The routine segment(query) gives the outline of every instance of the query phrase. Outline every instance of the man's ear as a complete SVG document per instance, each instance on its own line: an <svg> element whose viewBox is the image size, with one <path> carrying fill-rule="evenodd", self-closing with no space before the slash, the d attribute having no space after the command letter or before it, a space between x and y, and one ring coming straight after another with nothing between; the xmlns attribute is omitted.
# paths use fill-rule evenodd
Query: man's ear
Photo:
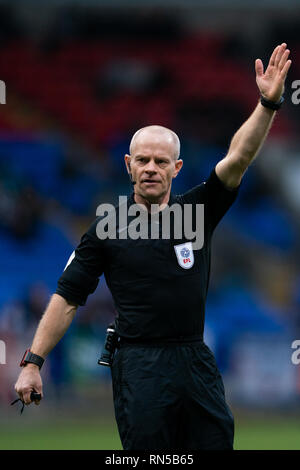
<svg viewBox="0 0 300 470"><path fill-rule="evenodd" d="M175 169L173 174L173 178L177 178L176 177L180 171L183 165L183 161L182 159L178 159L177 161L176 159L175 165Z"/></svg>
<svg viewBox="0 0 300 470"><path fill-rule="evenodd" d="M131 172L130 164L131 158L131 156L127 154L125 154L124 159L128 174L132 173Z"/></svg>

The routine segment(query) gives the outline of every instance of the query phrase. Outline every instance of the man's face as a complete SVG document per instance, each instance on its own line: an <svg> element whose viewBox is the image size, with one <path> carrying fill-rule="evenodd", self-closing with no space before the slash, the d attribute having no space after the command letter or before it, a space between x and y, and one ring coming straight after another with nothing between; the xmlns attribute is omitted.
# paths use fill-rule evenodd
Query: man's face
<svg viewBox="0 0 300 470"><path fill-rule="evenodd" d="M159 202L171 189L172 178L176 177L182 166L182 160L175 160L174 154L175 150L174 146L174 142L169 135L150 133L145 133L138 138L133 147L132 155L126 155L125 160L128 170L131 171L132 179L136 182L135 187L135 193L153 203Z"/></svg>

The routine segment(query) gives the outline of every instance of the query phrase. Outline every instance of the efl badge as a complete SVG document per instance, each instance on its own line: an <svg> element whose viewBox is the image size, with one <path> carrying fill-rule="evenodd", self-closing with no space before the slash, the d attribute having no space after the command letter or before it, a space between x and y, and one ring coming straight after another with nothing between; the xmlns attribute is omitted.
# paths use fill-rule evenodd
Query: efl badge
<svg viewBox="0 0 300 470"><path fill-rule="evenodd" d="M185 269L189 269L193 266L194 262L194 256L191 242L186 243L174 246L175 251L179 265L183 268Z"/></svg>

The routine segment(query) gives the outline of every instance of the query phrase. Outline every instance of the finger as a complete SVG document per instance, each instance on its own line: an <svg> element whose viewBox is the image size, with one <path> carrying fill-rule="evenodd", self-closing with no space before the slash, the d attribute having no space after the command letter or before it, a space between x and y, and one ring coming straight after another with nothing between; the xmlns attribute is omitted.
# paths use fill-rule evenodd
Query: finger
<svg viewBox="0 0 300 470"><path fill-rule="evenodd" d="M291 51L287 49L282 56L278 66L280 70L283 68L288 58L290 52Z"/></svg>
<svg viewBox="0 0 300 470"><path fill-rule="evenodd" d="M256 59L255 64L255 70L258 77L259 75L259 77L263 75L264 71L263 64L261 60L262 59Z"/></svg>
<svg viewBox="0 0 300 470"><path fill-rule="evenodd" d="M23 392L23 400L26 405L30 405L28 404L32 403L32 401L30 397L32 390L28 390Z"/></svg>
<svg viewBox="0 0 300 470"><path fill-rule="evenodd" d="M17 394L22 401L23 401L23 392L20 390L19 389L16 385L15 387L14 387Z"/></svg>
<svg viewBox="0 0 300 470"><path fill-rule="evenodd" d="M273 65L277 66L278 66L278 65L285 50L287 46L287 44L286 43L282 43L280 46L275 59L275 64Z"/></svg>
<svg viewBox="0 0 300 470"><path fill-rule="evenodd" d="M289 69L292 62L291 60L288 60L284 66L280 73L280 76L285 79Z"/></svg>
<svg viewBox="0 0 300 470"><path fill-rule="evenodd" d="M280 47L281 46L277 46L274 50L269 61L269 65L274 66L275 64L275 59L278 51Z"/></svg>

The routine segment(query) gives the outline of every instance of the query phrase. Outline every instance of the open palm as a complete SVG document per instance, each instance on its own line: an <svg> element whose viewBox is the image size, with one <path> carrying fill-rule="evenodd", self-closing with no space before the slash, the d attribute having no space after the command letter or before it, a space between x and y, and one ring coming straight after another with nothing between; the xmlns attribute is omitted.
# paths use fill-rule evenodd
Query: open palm
<svg viewBox="0 0 300 470"><path fill-rule="evenodd" d="M269 63L265 72L261 59L255 59L256 82L261 94L267 99L274 102L278 102L284 91L284 85L287 74L291 64L291 60L287 60L290 52L287 48L286 50L287 44L283 43L276 47L271 56Z"/></svg>

